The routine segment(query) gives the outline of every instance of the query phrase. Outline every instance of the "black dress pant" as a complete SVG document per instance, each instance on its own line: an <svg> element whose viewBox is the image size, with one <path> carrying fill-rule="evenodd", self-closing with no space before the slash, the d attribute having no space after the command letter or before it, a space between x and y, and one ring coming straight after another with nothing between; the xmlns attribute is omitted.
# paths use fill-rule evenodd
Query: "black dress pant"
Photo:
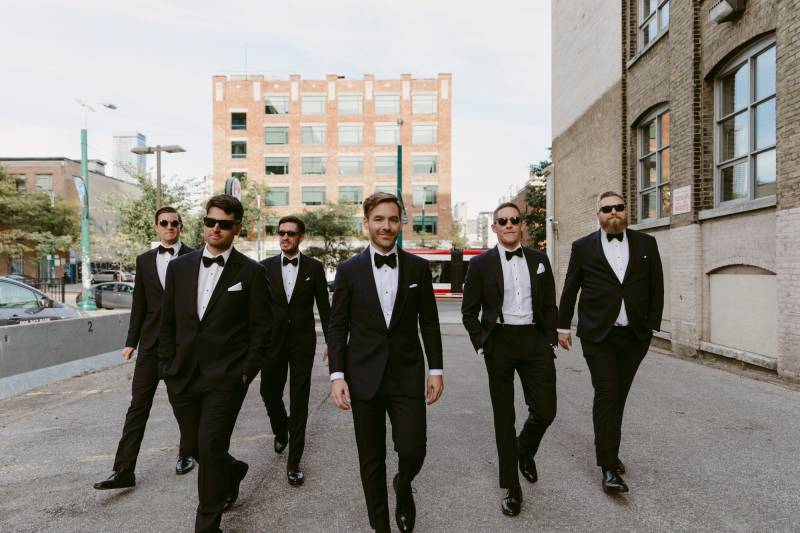
<svg viewBox="0 0 800 533"><path fill-rule="evenodd" d="M232 379L224 383L210 381L198 374L181 393L170 393L170 400L182 431L190 440L190 454L198 460L198 489L199 503L196 514L195 532L218 531L225 501L230 491L238 461L229 454L230 441L232 432L248 388L241 380Z"/></svg>
<svg viewBox="0 0 800 533"><path fill-rule="evenodd" d="M289 449L287 468L293 470L298 468L304 451L312 373L314 360L314 351L299 347L296 336L288 335L280 355L262 373L260 392L265 405L273 433L277 436L285 437L288 431ZM289 378L289 397L290 407L288 416L283 400L287 374Z"/></svg>
<svg viewBox="0 0 800 533"><path fill-rule="evenodd" d="M621 428L626 400L635 375L640 364L649 349L650 340L642 341L635 336L629 327L614 327L607 337L601 342L593 342L581 339L582 350L590 371L594 390L593 419L597 465L607 469L614 466L618 457L621 438Z"/></svg>
<svg viewBox="0 0 800 533"><path fill-rule="evenodd" d="M374 398L366 401L353 398L351 402L362 483L367 504L370 526L378 532L390 532L390 515L388 507L387 479L385 462L386 454L386 415L388 414L391 423L394 448L398 455L398 494L407 493L414 478L421 470L426 453L426 406L424 396L410 397L399 394L392 385L390 376L385 376L380 389Z"/></svg>
<svg viewBox="0 0 800 533"><path fill-rule="evenodd" d="M127 411L121 439L117 448L113 470L117 472L130 472L134 471L153 401L159 382L159 360L156 352L140 351L136 357L131 389L131 401ZM179 455L183 457L188 455L186 448L187 444L182 433L179 449Z"/></svg>
<svg viewBox="0 0 800 533"><path fill-rule="evenodd" d="M532 325L513 326L497 324L492 333L492 352L485 355L494 420L495 436L499 459L499 482L501 489L519 486L518 454L524 451L536 454L545 431L555 418L557 405L556 392L556 376L553 351L542 334ZM516 417L514 403L514 371L519 375L529 413L518 438L515 429Z"/></svg>

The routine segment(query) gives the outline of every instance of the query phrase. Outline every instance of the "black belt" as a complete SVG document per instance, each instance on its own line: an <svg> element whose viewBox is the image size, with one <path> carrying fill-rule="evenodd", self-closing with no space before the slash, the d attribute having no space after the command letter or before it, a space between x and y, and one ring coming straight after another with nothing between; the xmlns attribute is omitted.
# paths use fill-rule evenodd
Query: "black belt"
<svg viewBox="0 0 800 533"><path fill-rule="evenodd" d="M507 329L531 329L535 328L535 323L527 324L510 324L497 322L494 327L497 327Z"/></svg>

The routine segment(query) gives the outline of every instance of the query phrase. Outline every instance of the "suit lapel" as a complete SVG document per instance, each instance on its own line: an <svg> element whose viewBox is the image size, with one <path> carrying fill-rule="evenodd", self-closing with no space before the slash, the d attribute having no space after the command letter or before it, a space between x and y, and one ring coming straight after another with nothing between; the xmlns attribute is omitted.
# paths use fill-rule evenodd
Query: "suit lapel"
<svg viewBox="0 0 800 533"><path fill-rule="evenodd" d="M628 261L625 274L623 278L623 283L626 281L631 273L634 262L634 258L638 256L638 249L639 241L637 237L631 232L626 230L625 232L628 245Z"/></svg>
<svg viewBox="0 0 800 533"><path fill-rule="evenodd" d="M384 319L377 288L375 277L373 271L371 254L369 245L360 256L361 279L367 280L371 280L371 283L364 283L365 290L369 293L367 299L371 301L374 307L373 312L370 314L374 317L378 317L381 325L385 328L386 324Z"/></svg>
<svg viewBox="0 0 800 533"><path fill-rule="evenodd" d="M280 297L284 303L288 304L285 287L283 282L282 269L282 256L277 254L271 262L269 269L271 278L275 281L276 286L280 288Z"/></svg>
<svg viewBox="0 0 800 533"><path fill-rule="evenodd" d="M602 263L606 268L609 274L613 280L619 283L619 279L608 261L605 254L602 244L602 232L598 228L594 241L595 251L599 256Z"/></svg>
<svg viewBox="0 0 800 533"><path fill-rule="evenodd" d="M493 274L489 277L494 280L501 307L504 299L504 277L501 262L502 257L497 246L488 252L490 274Z"/></svg>
<svg viewBox="0 0 800 533"><path fill-rule="evenodd" d="M407 257L407 253L398 249L398 285L396 291L396 295L389 327L390 331L396 325L406 300L408 289L409 269L410 265Z"/></svg>
<svg viewBox="0 0 800 533"><path fill-rule="evenodd" d="M299 294L298 290L302 287L305 288L305 277L309 271L308 264L308 259L301 252L298 256L298 269L297 276L294 289L293 290L293 298Z"/></svg>
<svg viewBox="0 0 800 533"><path fill-rule="evenodd" d="M208 317L213 307L221 296L223 292L227 291L229 284L236 276L241 268L241 264L238 251L233 249L225 265L207 306L203 318Z"/></svg>
<svg viewBox="0 0 800 533"><path fill-rule="evenodd" d="M538 278L537 269L538 265L534 261L533 254L523 246L522 248L528 269L531 289L531 299L532 311L535 306L536 297L534 297L537 291L537 284Z"/></svg>
<svg viewBox="0 0 800 533"><path fill-rule="evenodd" d="M148 268L147 272L140 273L141 275L148 276L152 279L153 286L158 288L158 293L163 293L164 288L161 283L158 273L157 263L158 257L158 253L157 249L153 249L153 253L151 258L145 263Z"/></svg>
<svg viewBox="0 0 800 533"><path fill-rule="evenodd" d="M191 307L194 317L199 320L198 313L197 315L199 271L201 264L203 252L200 249L196 259L192 262L192 266L190 274L190 284L191 290L190 297L193 303Z"/></svg>

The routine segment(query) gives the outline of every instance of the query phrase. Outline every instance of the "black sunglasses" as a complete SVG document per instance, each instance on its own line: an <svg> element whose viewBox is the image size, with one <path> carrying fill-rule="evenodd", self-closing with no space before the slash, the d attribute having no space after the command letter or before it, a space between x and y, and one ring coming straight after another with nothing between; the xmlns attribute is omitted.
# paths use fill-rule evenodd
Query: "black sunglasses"
<svg viewBox="0 0 800 533"><path fill-rule="evenodd" d="M501 217L496 219L496 223L500 225L500 226L504 226L508 223L509 219L512 225L517 225L519 224L521 220L519 216L514 216L516 217L505 218L507 217Z"/></svg>
<svg viewBox="0 0 800 533"><path fill-rule="evenodd" d="M180 222L177 220L168 221L168 220L163 219L159 221L159 226L166 228L170 224L172 228L176 228L180 226Z"/></svg>
<svg viewBox="0 0 800 533"><path fill-rule="evenodd" d="M617 212L621 212L625 210L625 206L624 202L619 204L601 206L599 210L600 211L605 214L610 214L614 210Z"/></svg>
<svg viewBox="0 0 800 533"><path fill-rule="evenodd" d="M299 235L299 233L295 231L287 230L279 230L278 229L277 234L282 237L285 236L294 237L298 235Z"/></svg>
<svg viewBox="0 0 800 533"><path fill-rule="evenodd" d="M230 230L237 224L242 221L230 220L224 220L216 219L209 217L203 217L203 222L205 226L209 228L214 228L217 224L223 230Z"/></svg>

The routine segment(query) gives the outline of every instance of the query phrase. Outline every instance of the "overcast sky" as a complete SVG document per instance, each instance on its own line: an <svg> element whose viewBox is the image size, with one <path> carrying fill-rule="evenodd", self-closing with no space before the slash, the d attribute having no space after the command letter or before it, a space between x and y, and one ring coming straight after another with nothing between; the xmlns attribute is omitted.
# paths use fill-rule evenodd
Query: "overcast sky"
<svg viewBox="0 0 800 533"><path fill-rule="evenodd" d="M148 144L181 144L188 153L167 155L163 162L163 174L178 179L210 175L212 167L211 75L244 72L246 44L248 73L286 76L294 72L305 78L320 78L331 72L360 80L365 72L380 78L396 78L402 73L431 78L441 71L453 73L453 201L467 201L470 214L493 208L498 198L525 183L528 163L545 158L550 141L550 0L501 0L493 2L461 0L354 1L293 0L289 2L138 0L134 2L110 2L106 0L43 1L13 2L3 8L3 30L0 36L0 156L80 156L80 109L73 99L114 102L118 111L99 111L89 116L89 157L111 161L111 132L135 130L146 134Z"/></svg>

